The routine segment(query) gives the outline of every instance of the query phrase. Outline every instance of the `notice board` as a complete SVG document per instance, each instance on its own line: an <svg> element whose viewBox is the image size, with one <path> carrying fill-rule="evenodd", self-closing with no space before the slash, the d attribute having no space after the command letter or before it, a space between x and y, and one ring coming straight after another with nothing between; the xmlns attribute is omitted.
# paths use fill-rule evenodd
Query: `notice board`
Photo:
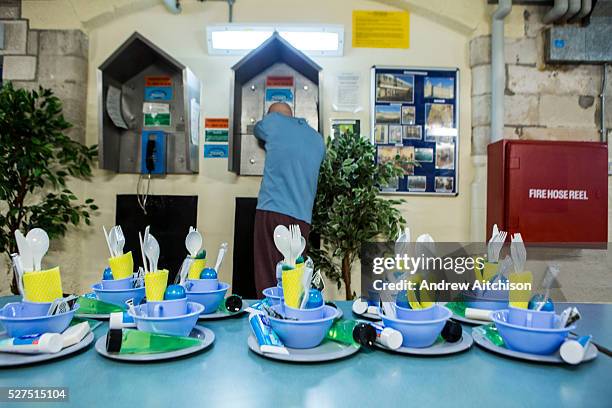
<svg viewBox="0 0 612 408"><path fill-rule="evenodd" d="M380 187L383 193L395 194L458 195L459 121L459 72L457 68L426 68L373 66L371 74L371 139L377 149L376 162L392 161L398 156L405 161L417 164L403 164L404 176L397 178L388 185Z"/></svg>

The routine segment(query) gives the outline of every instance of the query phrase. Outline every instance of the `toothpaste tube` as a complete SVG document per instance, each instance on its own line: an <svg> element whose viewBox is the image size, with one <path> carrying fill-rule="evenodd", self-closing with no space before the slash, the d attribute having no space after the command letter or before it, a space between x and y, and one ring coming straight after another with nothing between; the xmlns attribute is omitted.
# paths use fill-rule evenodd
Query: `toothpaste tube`
<svg viewBox="0 0 612 408"><path fill-rule="evenodd" d="M367 302L367 301L362 298L358 298L353 302L352 306L352 310L355 314L360 315L366 314L366 313L374 315L379 315L379 310L377 306L369 306Z"/></svg>
<svg viewBox="0 0 612 408"><path fill-rule="evenodd" d="M583 359L590 342L592 336L588 335L589 336L583 336L575 340L566 340L561 346L559 351L562 359L567 363L574 365L579 364Z"/></svg>
<svg viewBox="0 0 612 408"><path fill-rule="evenodd" d="M110 314L109 323L109 329L133 328L137 326L136 325L132 317L126 312L115 312Z"/></svg>
<svg viewBox="0 0 612 408"><path fill-rule="evenodd" d="M492 320L491 316L493 311L492 310L488 310L472 308L466 308L465 311L465 317L469 319L479 320L486 321L492 321Z"/></svg>
<svg viewBox="0 0 612 408"><path fill-rule="evenodd" d="M88 322L84 322L71 326L67 329L61 334L62 342L62 349L80 343L85 336L90 332L90 327Z"/></svg>
<svg viewBox="0 0 612 408"><path fill-rule="evenodd" d="M266 306L270 306L269 301L268 299L264 299L262 300L254 303L248 307L246 309L247 312L251 314L254 313L260 313L264 311L264 307Z"/></svg>
<svg viewBox="0 0 612 408"><path fill-rule="evenodd" d="M45 333L41 334L28 335L12 338L8 338L0 340L0 352L27 354L56 353L62 349L63 341L61 335L57 333Z"/></svg>
<svg viewBox="0 0 612 408"><path fill-rule="evenodd" d="M401 347L403 341L403 337L401 333L394 329L388 327L384 327L380 325L370 322L369 324L375 328L377 336L375 342L383 346L392 350L395 350Z"/></svg>
<svg viewBox="0 0 612 408"><path fill-rule="evenodd" d="M282 354L289 354L288 350L286 349L281 341L272 329L267 321L266 317L263 313L260 312L256 313L249 314L249 322L260 347L261 352L265 353Z"/></svg>

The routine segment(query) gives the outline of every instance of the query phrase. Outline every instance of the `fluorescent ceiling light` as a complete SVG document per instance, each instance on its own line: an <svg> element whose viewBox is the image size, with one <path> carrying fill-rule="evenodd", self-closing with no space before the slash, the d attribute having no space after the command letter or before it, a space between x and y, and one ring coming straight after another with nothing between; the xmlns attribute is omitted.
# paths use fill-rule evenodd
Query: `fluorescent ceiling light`
<svg viewBox="0 0 612 408"><path fill-rule="evenodd" d="M310 55L329 56L343 56L344 26L336 25L306 26L296 25L292 26L288 25L243 25L227 24L225 25L215 25L207 27L207 35L208 51L210 55L242 55L257 47L270 37L277 30L281 36L296 48Z"/></svg>

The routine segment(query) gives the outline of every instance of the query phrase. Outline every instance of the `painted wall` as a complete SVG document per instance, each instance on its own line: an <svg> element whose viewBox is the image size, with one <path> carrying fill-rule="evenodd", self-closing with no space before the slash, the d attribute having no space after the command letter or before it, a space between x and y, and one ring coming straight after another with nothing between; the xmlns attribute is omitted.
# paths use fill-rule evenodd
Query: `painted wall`
<svg viewBox="0 0 612 408"><path fill-rule="evenodd" d="M417 14L411 15L411 48L407 50L351 49L351 9L372 9L393 10L390 6L370 1L334 1L332 8L327 1L292 2L289 8L286 1L272 0L263 2L242 0L234 7L234 22L332 23L345 25L346 48L344 58L316 58L324 70L324 120L327 125L331 117L355 117L360 119L364 133L369 133L369 102L370 68L372 64L459 67L461 71L461 85L460 195L455 198L409 197L401 210L415 233L429 232L438 240L466 240L469 236L469 187L472 177L470 161L470 74L468 58L469 34L452 25L446 26L430 17ZM79 28L79 23L89 36L89 62L86 137L87 143L97 143L98 134L96 84L96 69L133 30L140 32L193 70L203 83L203 116L227 116L229 111L229 86L230 68L239 57L208 57L205 46L205 28L208 23L222 23L227 21L227 5L215 2L185 2L183 13L178 16L171 15L160 5L115 14L114 18L104 18L93 9L101 4L93 1L87 14L82 1L76 9L66 2L34 2L23 3L23 12L33 28ZM226 170L227 161L218 160L201 160L200 174L192 176L170 176L152 183L152 194L199 194L198 220L208 251L214 254L220 242L233 242L234 197L257 196L260 178L238 177ZM94 226L71 233L67 240L72 244L59 246L58 263L68 257L72 259L63 269L64 279L71 288L83 290L98 278L106 262L106 251L100 226L113 224L116 194L136 192L137 176L116 174L98 170L93 181L82 186L83 197L94 197L102 209L94 221ZM355 116L331 112L330 107L334 94L336 74L347 70L361 72L361 96L364 110ZM231 248L221 274L223 280L231 280ZM58 11L58 7L67 12L64 16ZM474 15L484 15L484 8Z"/></svg>
<svg viewBox="0 0 612 408"><path fill-rule="evenodd" d="M472 115L470 103L471 75L469 60L469 42L471 38L489 33L489 14L492 9L485 1L423 0L386 1L346 0L322 1L240 0L234 8L234 22L332 23L345 25L345 56L341 58L315 58L324 70L324 117L327 131L330 118L361 118L363 133L369 133L369 69L372 64L459 67L461 72L460 159L460 195L455 198L409 197L401 210L416 234L428 232L440 241L470 239L470 185L474 176L471 159L471 125ZM97 120L96 69L134 30L140 32L193 70L203 82L203 116L227 116L229 111L229 85L230 67L240 58L232 57L208 57L205 45L205 28L208 23L223 23L227 21L227 7L225 2L200 2L185 0L183 14L173 16L156 0L28 0L23 2L22 13L33 29L82 29L89 36L89 61L86 127L85 140L90 144L97 143ZM49 261L61 263L66 288L70 290L84 290L97 279L106 262L106 252L100 225L112 225L114 218L115 194L136 192L137 177L97 170L92 183L78 184L74 188L82 197L94 197L102 209L91 227L71 232L65 239L54 244ZM152 183L152 194L199 194L198 220L208 251L214 253L220 242L233 242L234 197L257 196L260 178L238 177L226 171L226 160L201 160L200 174L192 176L170 176ZM397 8L411 10L411 48L407 50L351 49L351 9L393 10ZM335 75L345 71L361 72L361 94L364 110L356 115L334 113L329 108L335 89ZM515 7L507 20L506 36L519 37L524 34L523 7ZM222 280L231 280L231 248L221 274Z"/></svg>

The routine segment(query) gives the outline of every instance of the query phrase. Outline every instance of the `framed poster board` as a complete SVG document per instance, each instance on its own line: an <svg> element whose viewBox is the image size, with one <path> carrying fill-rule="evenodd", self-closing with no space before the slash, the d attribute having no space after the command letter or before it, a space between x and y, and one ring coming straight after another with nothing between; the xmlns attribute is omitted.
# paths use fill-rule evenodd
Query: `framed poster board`
<svg viewBox="0 0 612 408"><path fill-rule="evenodd" d="M373 66L371 74L371 140L377 147L376 162L389 161L398 155L406 161L415 162L419 165L404 165L404 176L392 181L390 185L380 187L383 194L409 194L454 196L458 195L459 143L459 70L455 68L426 68Z"/></svg>

